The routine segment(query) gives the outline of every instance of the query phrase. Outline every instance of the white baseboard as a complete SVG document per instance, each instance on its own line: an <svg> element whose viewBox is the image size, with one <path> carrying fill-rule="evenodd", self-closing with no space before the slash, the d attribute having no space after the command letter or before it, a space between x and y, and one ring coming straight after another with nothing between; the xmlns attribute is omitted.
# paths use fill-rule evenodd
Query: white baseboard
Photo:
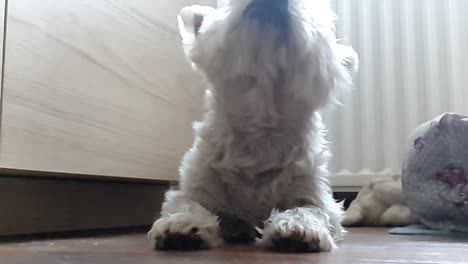
<svg viewBox="0 0 468 264"><path fill-rule="evenodd" d="M384 171L376 173L369 171L363 171L356 173L345 171L333 174L330 179L333 191L338 192L358 192L363 186L367 184L376 177L392 177L398 174L390 171Z"/></svg>

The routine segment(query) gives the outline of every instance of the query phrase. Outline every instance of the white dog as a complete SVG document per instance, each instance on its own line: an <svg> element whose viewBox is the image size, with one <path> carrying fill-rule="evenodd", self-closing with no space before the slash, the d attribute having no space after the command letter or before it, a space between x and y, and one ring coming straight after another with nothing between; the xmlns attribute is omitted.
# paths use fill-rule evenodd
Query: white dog
<svg viewBox="0 0 468 264"><path fill-rule="evenodd" d="M231 0L227 7L219 9L201 6L184 7L179 14L180 31L187 56L206 77L210 85L206 96L207 110L202 122L194 125L196 138L192 148L184 156L180 169L180 189L167 192L161 216L154 224L149 234L158 249L172 249L181 250L216 247L223 242L253 242L257 225L263 228L261 244L280 251L330 251L345 233L340 223L343 215L341 205L334 200L327 180L329 153L324 136L324 127L318 111L334 98L335 92L350 84L352 75L357 69L357 57L352 48L337 44L334 32L335 17L327 0Z"/></svg>

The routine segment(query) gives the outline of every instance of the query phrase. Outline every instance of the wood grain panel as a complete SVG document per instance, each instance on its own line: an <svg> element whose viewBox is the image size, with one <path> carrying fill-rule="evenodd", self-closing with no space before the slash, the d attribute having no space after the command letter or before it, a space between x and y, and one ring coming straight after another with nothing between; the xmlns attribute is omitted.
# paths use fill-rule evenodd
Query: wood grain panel
<svg viewBox="0 0 468 264"><path fill-rule="evenodd" d="M5 16L4 18L5 12L5 7L6 3L5 0L0 0L0 112L1 110L2 91L3 73L3 57L4 37L4 22ZM1 119L1 114L0 116L0 121Z"/></svg>
<svg viewBox="0 0 468 264"><path fill-rule="evenodd" d="M0 166L9 169L86 174L119 177L165 180L177 179L177 167L183 152L190 146L192 139L191 122L199 115L203 84L199 75L193 72L183 56L177 29L176 16L181 7L195 2L214 5L215 0L140 0L136 1L120 0L104 1L82 0L17 0L9 2L8 31L7 36L2 129L1 133Z"/></svg>

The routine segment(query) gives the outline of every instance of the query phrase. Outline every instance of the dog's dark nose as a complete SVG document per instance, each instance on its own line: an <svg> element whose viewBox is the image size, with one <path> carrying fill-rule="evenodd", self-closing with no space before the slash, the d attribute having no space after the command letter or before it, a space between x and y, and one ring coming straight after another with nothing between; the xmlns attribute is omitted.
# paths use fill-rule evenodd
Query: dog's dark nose
<svg viewBox="0 0 468 264"><path fill-rule="evenodd" d="M283 33L287 32L289 28L289 0L252 0L251 4L247 7L244 13L244 17L247 19L257 20L262 25L269 26Z"/></svg>

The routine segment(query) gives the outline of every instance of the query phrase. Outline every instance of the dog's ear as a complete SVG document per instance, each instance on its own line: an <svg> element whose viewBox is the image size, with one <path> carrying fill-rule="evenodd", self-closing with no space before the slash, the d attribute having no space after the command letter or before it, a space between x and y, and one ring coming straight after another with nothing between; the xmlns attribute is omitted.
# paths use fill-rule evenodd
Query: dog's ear
<svg viewBox="0 0 468 264"><path fill-rule="evenodd" d="M338 48L339 56L341 60L341 64L345 67L351 77L358 71L359 65L359 61L357 53L354 51L352 47L339 44Z"/></svg>
<svg viewBox="0 0 468 264"><path fill-rule="evenodd" d="M184 46L188 47L192 47L196 39L200 32L205 17L215 10L213 7L207 6L193 5L182 8L178 16L178 23L179 29L182 39Z"/></svg>

